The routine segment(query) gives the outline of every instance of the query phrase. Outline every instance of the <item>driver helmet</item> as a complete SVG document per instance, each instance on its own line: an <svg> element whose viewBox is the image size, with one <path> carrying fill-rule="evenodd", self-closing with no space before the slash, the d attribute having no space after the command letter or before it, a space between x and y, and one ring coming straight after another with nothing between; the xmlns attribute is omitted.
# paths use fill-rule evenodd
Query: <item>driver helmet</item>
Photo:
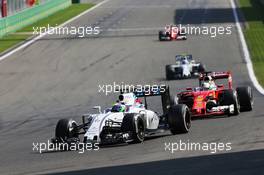
<svg viewBox="0 0 264 175"><path fill-rule="evenodd" d="M208 89L210 89L212 80L212 77L211 76L207 76L204 78L203 87L203 88Z"/></svg>
<svg viewBox="0 0 264 175"><path fill-rule="evenodd" d="M184 65L189 63L188 62L186 58L185 57L182 61L183 66Z"/></svg>
<svg viewBox="0 0 264 175"><path fill-rule="evenodd" d="M126 106L122 104L115 104L114 106L113 104L113 108L112 106L111 112L125 112L126 110Z"/></svg>

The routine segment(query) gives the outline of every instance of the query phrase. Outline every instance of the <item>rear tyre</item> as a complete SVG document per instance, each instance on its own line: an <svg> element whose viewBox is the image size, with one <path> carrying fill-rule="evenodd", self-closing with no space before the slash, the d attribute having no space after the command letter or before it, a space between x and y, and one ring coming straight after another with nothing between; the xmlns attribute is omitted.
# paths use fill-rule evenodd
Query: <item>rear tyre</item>
<svg viewBox="0 0 264 175"><path fill-rule="evenodd" d="M235 90L229 89L228 90L224 90L222 94L221 101L220 105L226 105L231 106L229 105L234 105L234 113L230 113L230 110L228 113L229 116L236 115L238 115L240 112L240 107L239 102L237 96L237 92Z"/></svg>
<svg viewBox="0 0 264 175"><path fill-rule="evenodd" d="M173 65L166 65L165 69L166 73L166 80L172 80L174 76L173 77L174 73L174 70L172 66Z"/></svg>
<svg viewBox="0 0 264 175"><path fill-rule="evenodd" d="M74 120L70 119L62 119L60 120L59 120L56 126L55 133L55 137L61 142L68 142L66 141L72 138L78 138L78 135L77 124Z"/></svg>
<svg viewBox="0 0 264 175"><path fill-rule="evenodd" d="M131 134L132 141L128 143L140 143L144 141L145 133L145 127L144 122L141 116L136 116L137 114L130 113L132 114L127 114L124 116L121 128L122 132L130 132Z"/></svg>
<svg viewBox="0 0 264 175"><path fill-rule="evenodd" d="M171 132L173 135L178 134L185 133L189 132L189 130L191 126L191 114L188 107L186 105L182 104L178 104L178 105L171 106L169 109L168 116L168 122Z"/></svg>
<svg viewBox="0 0 264 175"><path fill-rule="evenodd" d="M237 90L238 99L240 104L240 110L243 111L251 111L253 108L253 95L251 87L247 86L248 87L239 87L235 90Z"/></svg>

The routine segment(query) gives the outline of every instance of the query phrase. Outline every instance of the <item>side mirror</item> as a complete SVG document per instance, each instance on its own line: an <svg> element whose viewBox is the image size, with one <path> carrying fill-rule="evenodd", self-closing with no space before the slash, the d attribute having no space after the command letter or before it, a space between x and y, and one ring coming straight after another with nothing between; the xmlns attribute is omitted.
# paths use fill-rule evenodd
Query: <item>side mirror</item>
<svg viewBox="0 0 264 175"><path fill-rule="evenodd" d="M102 113L101 108L101 106L94 106L93 109L97 109L100 114Z"/></svg>

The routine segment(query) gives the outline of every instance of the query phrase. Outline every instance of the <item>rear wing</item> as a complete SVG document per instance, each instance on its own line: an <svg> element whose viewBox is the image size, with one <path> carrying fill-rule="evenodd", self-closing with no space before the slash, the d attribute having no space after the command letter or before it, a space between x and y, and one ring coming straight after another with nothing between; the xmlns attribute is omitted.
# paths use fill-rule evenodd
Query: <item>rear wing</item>
<svg viewBox="0 0 264 175"><path fill-rule="evenodd" d="M170 98L170 93L169 86L162 85L160 86L151 86L139 88L129 89L122 89L120 90L120 94L129 93L134 93L136 97L140 98L144 98L145 107L146 109L148 108L147 97L160 96L161 98L161 100L163 112L165 115L168 111L168 107L169 108L171 103Z"/></svg>
<svg viewBox="0 0 264 175"><path fill-rule="evenodd" d="M230 90L232 87L232 75L230 71L225 71L227 72L205 72L200 74L199 80L200 84L204 79L205 77L210 76L211 76L213 80L222 79L228 79L228 83Z"/></svg>
<svg viewBox="0 0 264 175"><path fill-rule="evenodd" d="M176 55L175 58L176 61L181 61L181 58L186 57L187 57L188 62L189 61L193 60L193 59L192 55L188 54L190 55L186 55L182 54L183 55Z"/></svg>

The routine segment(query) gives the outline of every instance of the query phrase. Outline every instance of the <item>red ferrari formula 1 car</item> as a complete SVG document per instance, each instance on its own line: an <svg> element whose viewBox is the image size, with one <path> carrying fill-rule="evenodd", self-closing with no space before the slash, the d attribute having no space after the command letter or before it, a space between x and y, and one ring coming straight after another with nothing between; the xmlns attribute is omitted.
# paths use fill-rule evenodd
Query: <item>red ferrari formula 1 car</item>
<svg viewBox="0 0 264 175"><path fill-rule="evenodd" d="M180 30L180 28L174 25L167 25L163 31L159 31L159 40L162 41L180 40L185 40L187 39L186 32L184 30Z"/></svg>
<svg viewBox="0 0 264 175"><path fill-rule="evenodd" d="M185 104L191 109L192 117L199 117L217 115L238 115L242 111L251 111L253 107L253 99L252 90L250 86L242 87L238 87L235 89L233 89L232 82L232 76L230 72L206 72L201 74L199 78L199 87L193 88L195 89L190 88L186 88L186 91L181 92L177 95L179 104ZM215 85L215 80L219 81L223 81L223 79L228 79L228 87L226 87L222 84Z"/></svg>

